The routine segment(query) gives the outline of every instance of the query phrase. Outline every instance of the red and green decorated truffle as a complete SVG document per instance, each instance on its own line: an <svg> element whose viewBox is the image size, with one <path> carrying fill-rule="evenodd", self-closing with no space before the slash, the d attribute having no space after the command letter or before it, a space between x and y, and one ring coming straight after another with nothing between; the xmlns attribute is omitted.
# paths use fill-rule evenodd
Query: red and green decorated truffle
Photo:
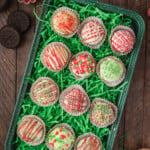
<svg viewBox="0 0 150 150"><path fill-rule="evenodd" d="M17 133L20 138L21 139L26 143L33 146L38 145L39 145L44 141L45 135L45 125L43 121L38 117L33 115L28 115L24 117L23 117L19 124L17 129Z"/></svg>
<svg viewBox="0 0 150 150"><path fill-rule="evenodd" d="M57 125L50 130L47 135L46 143L47 147L51 150L51 149L54 150L71 150L72 146L73 147L75 140L75 135L73 130L69 125L65 124L60 124L58 125Z"/></svg>
<svg viewBox="0 0 150 150"><path fill-rule="evenodd" d="M83 44L94 49L96 49L100 47L103 43L105 40L107 33L107 32L103 23L99 18L94 17L90 17L88 18L87 18L81 23L78 34Z"/></svg>
<svg viewBox="0 0 150 150"><path fill-rule="evenodd" d="M71 53L67 46L60 42L54 42L49 44L43 49L43 50L41 54L41 61L45 67L49 69L49 70L53 72L57 72L63 70L67 65L70 59L71 55Z"/></svg>
<svg viewBox="0 0 150 150"><path fill-rule="evenodd" d="M79 22L80 18L79 14L76 11L71 9L67 7L62 7L58 9L54 12L54 13L51 19L51 26L56 33L62 36L67 38L71 37L76 33L78 26L80 22L80 20Z"/></svg>
<svg viewBox="0 0 150 150"><path fill-rule="evenodd" d="M99 63L97 65L97 73L101 80L107 85L111 87L119 85L124 79L125 77L126 69L122 61L116 57L110 56L109 56L99 61Z"/></svg>
<svg viewBox="0 0 150 150"><path fill-rule="evenodd" d="M90 101L88 96L84 90L80 85L73 85L63 91L60 96L60 106L68 113L74 116L78 116L84 113L89 109L90 105Z"/></svg>
<svg viewBox="0 0 150 150"><path fill-rule="evenodd" d="M91 106L90 114L90 118L91 122L92 123L96 126L102 128L106 127L112 124L116 120L117 116L117 111L118 111L116 106L112 103L106 100L99 98L98 98L94 100Z"/></svg>
<svg viewBox="0 0 150 150"><path fill-rule="evenodd" d="M85 134L84 134L78 137L75 144L75 150L102 150L102 148L103 146L101 141L100 138L99 138L95 135L91 133L87 133Z"/></svg>
<svg viewBox="0 0 150 150"><path fill-rule="evenodd" d="M69 67L69 68L71 72L77 79L81 80L89 76L93 73L94 73L95 69L95 62L93 56L89 53L85 51L86 52L81 52L73 56L70 62Z"/></svg>
<svg viewBox="0 0 150 150"><path fill-rule="evenodd" d="M31 88L30 95L31 99L37 104L44 107L52 105L56 103L58 99L59 95L59 89L57 85L51 78L45 77L41 77L35 81Z"/></svg>
<svg viewBox="0 0 150 150"><path fill-rule="evenodd" d="M112 33L110 37L110 42L112 49L114 53L119 53L120 55L124 55L128 53L132 50L133 50L135 42L135 36L134 32L131 28L124 26L119 26L115 28Z"/></svg>

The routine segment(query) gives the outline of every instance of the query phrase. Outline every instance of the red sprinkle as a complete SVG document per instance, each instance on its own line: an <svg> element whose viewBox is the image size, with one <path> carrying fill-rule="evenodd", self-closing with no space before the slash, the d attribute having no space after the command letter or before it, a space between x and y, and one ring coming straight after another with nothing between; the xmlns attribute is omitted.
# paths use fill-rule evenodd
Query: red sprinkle
<svg viewBox="0 0 150 150"><path fill-rule="evenodd" d="M62 135L60 135L62 140L66 138L66 136Z"/></svg>

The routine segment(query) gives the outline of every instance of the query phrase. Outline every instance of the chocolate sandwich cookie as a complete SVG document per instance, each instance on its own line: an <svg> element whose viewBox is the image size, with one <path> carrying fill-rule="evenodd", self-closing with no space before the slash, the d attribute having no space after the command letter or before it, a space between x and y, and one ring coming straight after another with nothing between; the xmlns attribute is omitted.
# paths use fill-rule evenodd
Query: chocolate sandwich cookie
<svg viewBox="0 0 150 150"><path fill-rule="evenodd" d="M17 10L17 11L12 12L8 17L7 23L12 26L19 30L21 32L25 32L29 29L30 25L30 19L27 13L21 10Z"/></svg>
<svg viewBox="0 0 150 150"><path fill-rule="evenodd" d="M6 8L8 4L8 0L0 0L0 12L1 12L6 9Z"/></svg>
<svg viewBox="0 0 150 150"><path fill-rule="evenodd" d="M6 25L5 27L4 25L4 27L0 29L0 41L1 45L7 48L12 48L12 49L17 47L20 43L20 34L16 29L11 26Z"/></svg>

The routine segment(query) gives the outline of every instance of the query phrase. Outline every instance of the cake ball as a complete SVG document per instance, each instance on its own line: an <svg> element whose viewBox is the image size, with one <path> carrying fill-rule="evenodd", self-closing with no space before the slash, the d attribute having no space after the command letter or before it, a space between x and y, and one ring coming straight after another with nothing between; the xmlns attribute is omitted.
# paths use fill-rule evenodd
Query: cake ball
<svg viewBox="0 0 150 150"><path fill-rule="evenodd" d="M38 117L34 115L27 115L23 117L19 124L17 128L17 133L21 140L22 140L26 143L33 146L39 145L44 141L45 135L45 123Z"/></svg>
<svg viewBox="0 0 150 150"><path fill-rule="evenodd" d="M107 34L107 31L101 19L100 19L96 17L89 17L87 18L83 21L79 27L78 34L80 38L82 43L87 46L94 49L98 49L104 42L106 38Z"/></svg>
<svg viewBox="0 0 150 150"><path fill-rule="evenodd" d="M59 95L59 88L57 84L50 78L46 77L41 77L37 79L33 84L30 91L30 96L33 102L34 102L40 106L41 106L45 107L50 106L54 104L58 101Z"/></svg>
<svg viewBox="0 0 150 150"><path fill-rule="evenodd" d="M57 72L63 70L67 65L70 59L71 55L71 53L68 47L64 44L60 42L54 42L49 44L43 49L43 50L41 54L41 61L43 65L51 71L53 72Z"/></svg>
<svg viewBox="0 0 150 150"><path fill-rule="evenodd" d="M68 38L72 37L77 31L77 29L80 23L80 17L78 13L74 10L67 7L61 7L57 9L53 14L51 18L51 26L54 31L58 34L63 37Z"/></svg>
<svg viewBox="0 0 150 150"><path fill-rule="evenodd" d="M117 118L118 110L116 106L112 103L106 100L99 98L95 98L97 99L94 99L91 105L90 112L90 119L91 123L97 127L102 128L106 127L114 123Z"/></svg>
<svg viewBox="0 0 150 150"><path fill-rule="evenodd" d="M50 129L47 135L46 142L47 147L51 150L71 150L74 144L75 140L75 135L73 129L67 124L63 124L65 123L54 126L52 129Z"/></svg>
<svg viewBox="0 0 150 150"><path fill-rule="evenodd" d="M94 73L96 64L95 65L95 61L93 57L89 52L83 51L84 52L80 52L73 56L70 61L69 66L69 68L72 74L79 80L81 80L88 77Z"/></svg>
<svg viewBox="0 0 150 150"><path fill-rule="evenodd" d="M112 51L115 53L117 53L121 55L125 55L129 53L133 50L135 42L135 38L136 39L134 31L130 28L126 26L117 26L112 32L109 39Z"/></svg>
<svg viewBox="0 0 150 150"><path fill-rule="evenodd" d="M77 85L73 85L63 91L60 96L60 100L59 100L61 108L65 110L65 111L73 116L79 116L88 111L88 110L90 106L90 100L84 89L79 85L75 84Z"/></svg>
<svg viewBox="0 0 150 150"><path fill-rule="evenodd" d="M117 86L118 85L124 80L126 72L126 69L122 61L116 57L111 56L107 56L109 57L106 57L98 62L96 69L96 71L101 80L107 85L111 87Z"/></svg>
<svg viewBox="0 0 150 150"><path fill-rule="evenodd" d="M73 150L102 150L103 148L102 142L101 142L100 138L95 135L96 134L90 133L86 133L78 137L75 143L75 149Z"/></svg>

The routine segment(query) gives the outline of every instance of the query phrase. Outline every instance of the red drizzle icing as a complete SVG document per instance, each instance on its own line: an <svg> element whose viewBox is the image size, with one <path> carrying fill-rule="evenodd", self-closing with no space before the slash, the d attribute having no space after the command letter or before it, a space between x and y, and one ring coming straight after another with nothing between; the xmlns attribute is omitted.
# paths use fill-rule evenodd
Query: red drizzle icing
<svg viewBox="0 0 150 150"><path fill-rule="evenodd" d="M76 28L78 23L77 17L74 17L72 13L73 12L65 11L61 11L56 15L55 15L54 19L56 19L56 21L55 28L60 32L64 34L70 34L75 31Z"/></svg>

